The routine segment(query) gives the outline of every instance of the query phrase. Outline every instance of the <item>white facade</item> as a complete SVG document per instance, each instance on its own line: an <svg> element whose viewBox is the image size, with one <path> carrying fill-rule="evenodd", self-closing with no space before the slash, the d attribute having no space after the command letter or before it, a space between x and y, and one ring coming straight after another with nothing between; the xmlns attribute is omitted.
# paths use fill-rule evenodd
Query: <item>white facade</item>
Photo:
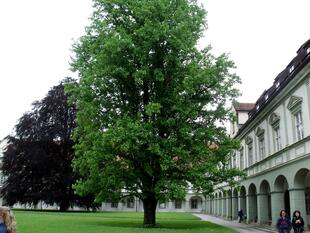
<svg viewBox="0 0 310 233"><path fill-rule="evenodd" d="M235 152L236 159L232 159L232 165L246 171L247 177L240 182L240 186L232 189L223 185L224 191L216 190L214 194L207 199L206 204L207 213L236 219L238 210L243 209L247 217L247 222L257 222L261 224L275 224L281 209L285 210L291 215L294 210L300 210L306 224L310 224L310 39L298 50L298 54L287 67L276 79L272 87L262 95L256 103L255 108L249 114L250 118L238 132L236 136L241 142L241 149ZM230 201L229 209L222 207Z"/></svg>
<svg viewBox="0 0 310 233"><path fill-rule="evenodd" d="M189 192L183 200L175 200L164 202L158 203L156 212L190 212L199 213L205 211L205 200L202 195ZM140 199L136 198L126 198L121 201L116 203L106 202L102 203L101 210L103 211L126 212L143 212L143 203Z"/></svg>

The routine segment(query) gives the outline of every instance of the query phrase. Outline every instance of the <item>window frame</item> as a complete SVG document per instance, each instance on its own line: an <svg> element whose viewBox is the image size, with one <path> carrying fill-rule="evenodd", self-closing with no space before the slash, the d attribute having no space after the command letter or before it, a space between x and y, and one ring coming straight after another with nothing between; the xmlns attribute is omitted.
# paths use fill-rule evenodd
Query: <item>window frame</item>
<svg viewBox="0 0 310 233"><path fill-rule="evenodd" d="M135 203L134 198L127 198L126 203L126 207L131 209L134 208L135 204L134 201Z"/></svg>
<svg viewBox="0 0 310 233"><path fill-rule="evenodd" d="M118 204L120 203L116 202L111 202L111 208L118 208Z"/></svg>
<svg viewBox="0 0 310 233"><path fill-rule="evenodd" d="M294 138L298 141L304 138L304 129L302 115L302 110L300 109L293 114L294 116L294 120L295 136L297 138Z"/></svg>
<svg viewBox="0 0 310 233"><path fill-rule="evenodd" d="M176 200L175 199L174 204L175 209L182 209L182 200Z"/></svg>
<svg viewBox="0 0 310 233"><path fill-rule="evenodd" d="M280 151L282 149L281 136L280 126L279 124L273 127L273 134L274 144L274 148L275 152Z"/></svg>
<svg viewBox="0 0 310 233"><path fill-rule="evenodd" d="M245 165L244 160L244 148L242 147L239 151L239 155L240 161L239 162L240 170L243 170L245 168L244 163Z"/></svg>

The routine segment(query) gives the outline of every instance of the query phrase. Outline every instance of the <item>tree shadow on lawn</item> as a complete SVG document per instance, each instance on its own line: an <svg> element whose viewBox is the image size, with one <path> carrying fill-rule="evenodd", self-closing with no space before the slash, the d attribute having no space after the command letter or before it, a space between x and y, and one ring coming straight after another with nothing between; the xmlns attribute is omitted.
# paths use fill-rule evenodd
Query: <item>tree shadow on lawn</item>
<svg viewBox="0 0 310 233"><path fill-rule="evenodd" d="M179 220L162 220L158 221L157 220L157 224L155 228L168 229L194 229L203 228L216 230L217 229L223 229L223 227L219 225L204 221L196 220L187 220L183 221ZM119 220L120 219L115 220L109 219L104 219L99 222L96 223L104 226L113 227L135 228L143 228L143 224L142 220L125 219Z"/></svg>

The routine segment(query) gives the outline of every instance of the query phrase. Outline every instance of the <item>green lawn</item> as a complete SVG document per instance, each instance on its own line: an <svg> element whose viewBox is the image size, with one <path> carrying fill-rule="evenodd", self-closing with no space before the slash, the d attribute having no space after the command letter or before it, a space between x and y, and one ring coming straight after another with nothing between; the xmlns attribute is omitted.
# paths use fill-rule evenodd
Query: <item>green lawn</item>
<svg viewBox="0 0 310 233"><path fill-rule="evenodd" d="M49 212L25 211L13 210L17 220L18 232L21 233L139 233L204 233L234 233L235 231L210 223L203 221L190 214L182 213L157 213L157 219L158 227L155 229L145 229L141 227L142 225L143 213L111 213L105 212L89 213L71 212L67 213Z"/></svg>

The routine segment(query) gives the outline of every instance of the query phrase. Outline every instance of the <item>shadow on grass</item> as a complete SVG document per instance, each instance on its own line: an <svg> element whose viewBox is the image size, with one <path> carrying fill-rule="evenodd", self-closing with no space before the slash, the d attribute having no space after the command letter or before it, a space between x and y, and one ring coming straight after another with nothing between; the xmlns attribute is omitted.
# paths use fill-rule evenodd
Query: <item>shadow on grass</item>
<svg viewBox="0 0 310 233"><path fill-rule="evenodd" d="M155 228L166 229L196 229L200 228L211 229L218 229L223 228L220 226L209 222L201 221L190 221L170 220L172 221L166 220L159 220ZM97 221L97 224L110 227L133 228L143 228L143 222L140 220L119 220L103 219L101 222Z"/></svg>

